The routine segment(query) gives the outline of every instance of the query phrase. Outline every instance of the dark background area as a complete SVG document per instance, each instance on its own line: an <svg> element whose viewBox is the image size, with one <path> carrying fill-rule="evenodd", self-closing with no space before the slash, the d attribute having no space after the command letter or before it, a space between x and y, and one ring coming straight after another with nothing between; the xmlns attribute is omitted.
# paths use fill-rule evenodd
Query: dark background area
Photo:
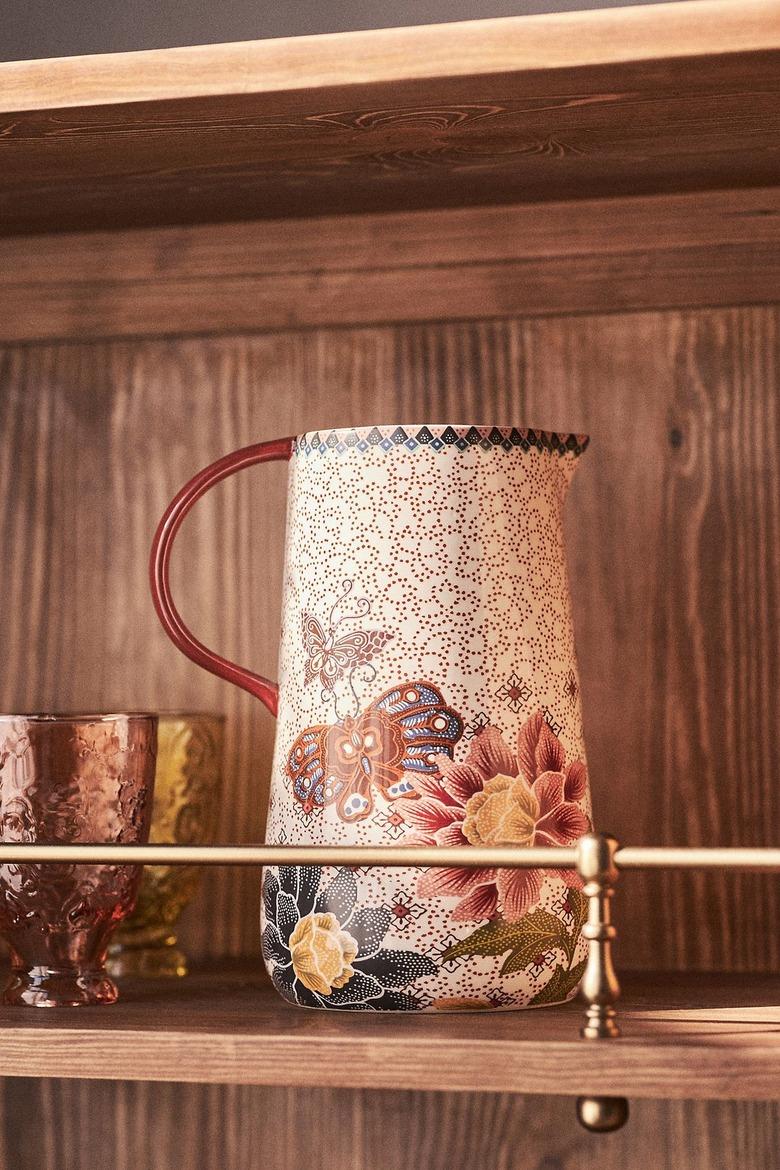
<svg viewBox="0 0 780 1170"><path fill-rule="evenodd" d="M137 0L2 0L0 7L0 60L19 60L291 36L551 12L627 6L625 0L421 0L398 0L392 5L383 0L291 0L274 4L253 0ZM661 3L665 0L632 0L636 3Z"/></svg>

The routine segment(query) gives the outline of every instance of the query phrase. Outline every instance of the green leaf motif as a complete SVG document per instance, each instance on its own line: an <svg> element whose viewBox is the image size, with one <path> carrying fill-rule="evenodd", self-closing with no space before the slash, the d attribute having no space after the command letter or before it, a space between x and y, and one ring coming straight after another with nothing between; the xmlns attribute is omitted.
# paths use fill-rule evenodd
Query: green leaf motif
<svg viewBox="0 0 780 1170"><path fill-rule="evenodd" d="M442 957L442 963L458 957L478 955L487 956L500 955L516 946L521 939L524 920L518 923L508 923L499 917L489 921L470 935L449 947Z"/></svg>
<svg viewBox="0 0 780 1170"><path fill-rule="evenodd" d="M570 944L568 933L560 919L547 911L539 909L528 915L517 924L523 928L522 934L502 966L500 973L504 975L524 970L539 956L554 948L561 948L566 953Z"/></svg>
<svg viewBox="0 0 780 1170"><path fill-rule="evenodd" d="M544 987L531 999L529 1006L538 1006L563 1002L578 985L584 973L587 960L584 959L567 971L561 964L555 968L551 977Z"/></svg>
<svg viewBox="0 0 780 1170"><path fill-rule="evenodd" d="M511 950L513 956L518 953L530 955L524 962L514 966L510 970L519 970L528 965L539 954L553 946L565 948L569 942L569 937L563 924L556 916L542 909L538 909L517 922L509 923L500 918L493 919L466 938L455 943L442 956L443 963L456 957L477 955L496 956Z"/></svg>
<svg viewBox="0 0 780 1170"><path fill-rule="evenodd" d="M569 931L559 917L541 908L534 911L519 921L510 923L498 917L478 928L470 935L456 942L445 951L442 957L444 963L459 957L482 956L498 956L510 951L501 968L501 974L506 975L521 971L530 966L537 957L555 949L562 951L569 966L573 960L587 913L587 899L581 891L570 887L566 893L572 913L572 924ZM567 974L566 968L559 968L562 973ZM574 970L579 970L581 963Z"/></svg>
<svg viewBox="0 0 780 1170"><path fill-rule="evenodd" d="M568 943L564 945L569 963L573 960L580 938L582 928L587 918L588 900L582 892L575 888L568 888L567 893L567 899L572 909L573 919L572 925L568 935Z"/></svg>

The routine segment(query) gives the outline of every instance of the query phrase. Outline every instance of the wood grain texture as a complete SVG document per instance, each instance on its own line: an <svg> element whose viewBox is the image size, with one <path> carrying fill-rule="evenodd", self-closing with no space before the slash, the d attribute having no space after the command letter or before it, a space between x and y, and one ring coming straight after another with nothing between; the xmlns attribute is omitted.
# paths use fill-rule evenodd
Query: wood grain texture
<svg viewBox="0 0 780 1170"><path fill-rule="evenodd" d="M774 299L780 286L780 187L690 194L396 214L362 215L112 232L94 232L0 239L0 340L21 341L44 339L234 332L310 326L453 319L761 302Z"/></svg>
<svg viewBox="0 0 780 1170"><path fill-rule="evenodd" d="M0 504L5 632L0 700L6 709L121 706L212 707L228 714L225 800L219 832L221 840L257 840L263 827L273 722L250 698L198 671L170 645L154 619L144 568L153 528L168 498L193 472L223 452L246 443L327 425L433 417L501 421L590 432L594 440L569 500L568 537L589 755L598 822L633 844L777 844L778 800L771 745L780 714L780 690L774 653L778 611L777 312L769 308L431 325L204 340L6 348L0 368ZM225 483L188 520L176 561L174 589L193 628L213 646L272 675L275 668L283 535L284 473L276 468ZM773 970L779 962L777 883L767 876L625 875L619 899L622 965ZM202 897L185 922L184 939L196 955L244 954L257 951L257 876L239 871L207 872Z"/></svg>
<svg viewBox="0 0 780 1170"><path fill-rule="evenodd" d="M670 5L304 38L0 66L0 223L5 234L201 222L748 187L777 182L780 39L776 9L771 0L689 2Z"/></svg>
<svg viewBox="0 0 780 1170"><path fill-rule="evenodd" d="M777 310L758 308L412 326L219 339L4 348L0 362L0 490L3 638L0 702L6 708L118 704L213 707L229 714L222 839L255 839L261 830L273 727L258 704L196 670L169 645L156 624L147 597L144 565L153 526L169 495L200 465L236 445L314 426L444 415L589 430L594 438L569 500L568 540L590 764L598 821L631 842L776 844L777 787L771 747L780 714L774 649L777 639ZM409 1170L410 1163L451 1170L486 1164L505 1170L623 1170L640 1156L657 1170L773 1170L780 1165L780 1115L776 1103L634 1102L628 1128L608 1137L587 1136L574 1124L571 1099L492 1094L456 1094L8 1079L3 1083L3 1170L223 1170L334 1169ZM203 636L261 669L273 672L281 574L283 480L271 470L223 484L189 519L174 580L187 617ZM619 964L778 970L776 880L625 875L618 901ZM206 873L202 893L187 915L182 936L194 954L257 954L257 878L250 873Z"/></svg>
<svg viewBox="0 0 780 1170"><path fill-rule="evenodd" d="M779 608L776 582L780 547L778 516L776 383L778 375L778 319L772 310L651 316L603 322L528 323L524 328L529 414L554 417L577 399L576 425L590 431L603 450L583 471L568 519L579 648L587 681L586 732L593 775L606 781L598 818L621 837L674 844L776 844L779 812L769 746L780 710L775 646ZM674 953L674 962L693 967L775 965L779 957L777 883L753 876L639 875L623 883L620 910L644 907L630 928L626 919L621 950L634 964L653 965L653 955Z"/></svg>
<svg viewBox="0 0 780 1170"><path fill-rule="evenodd" d="M409 1170L412 1165L432 1170L468 1170L478 1165L504 1170L624 1170L640 1157L655 1170L776 1170L780 1164L780 1108L772 1102L668 1102L641 1100L632 1103L629 1124L617 1134L599 1136L584 1133L575 1123L572 1099L527 1097L511 1094L451 1094L312 1088L305 1091L281 1087L217 1086L43 1080L5 1081L6 1095L15 1106L0 1147L0 1165L5 1170L163 1170L185 1166L190 1170L302 1170Z"/></svg>
<svg viewBox="0 0 780 1170"><path fill-rule="evenodd" d="M579 1038L582 1007L576 1003L532 1013L458 1013L416 1017L310 1013L283 1002L250 960L236 968L194 975L186 984L127 981L116 1010L72 1012L5 1012L0 1024L0 1065L7 1075L271 1085L393 1088L579 1095L593 1093L672 1099L775 1099L780 1058L779 1019L775 976L650 974L626 979L620 1011L623 1038L616 1044L595 1044Z"/></svg>
<svg viewBox="0 0 780 1170"><path fill-rule="evenodd" d="M571 258L583 254L607 255L633 250L639 262L645 251L754 244L769 247L780 241L780 186L689 194L517 205L441 211L268 220L261 223L232 223L113 232L87 232L0 239L0 288L103 281L143 283L163 279L201 280L207 277L244 276L262 272L279 277L290 273L354 271L362 273L373 268L413 269L423 263L472 265L486 260L505 262L522 259Z"/></svg>

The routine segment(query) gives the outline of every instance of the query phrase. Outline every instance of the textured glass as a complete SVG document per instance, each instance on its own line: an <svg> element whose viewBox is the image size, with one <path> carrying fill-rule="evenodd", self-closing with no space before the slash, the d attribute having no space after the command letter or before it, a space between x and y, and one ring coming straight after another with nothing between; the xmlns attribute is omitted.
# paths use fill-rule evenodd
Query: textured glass
<svg viewBox="0 0 780 1170"><path fill-rule="evenodd" d="M188 845L212 843L215 837L219 813L223 735L223 718L217 715L176 713L159 715L158 747L154 799L150 840L155 843ZM192 900L200 881L201 869L193 866L145 866L135 911L122 925L109 950L108 971L115 976L136 975L149 977L186 975L188 959L178 946L175 927L184 908Z"/></svg>
<svg viewBox="0 0 780 1170"><path fill-rule="evenodd" d="M74 716L20 715L0 716L0 840L7 842L131 844L147 842L151 815L158 718L148 713ZM9 864L0 866L0 931L11 946L11 974L2 996L4 1003L54 1007L109 1003L117 999L117 989L104 967L110 935L134 906L142 867L125 865Z"/></svg>

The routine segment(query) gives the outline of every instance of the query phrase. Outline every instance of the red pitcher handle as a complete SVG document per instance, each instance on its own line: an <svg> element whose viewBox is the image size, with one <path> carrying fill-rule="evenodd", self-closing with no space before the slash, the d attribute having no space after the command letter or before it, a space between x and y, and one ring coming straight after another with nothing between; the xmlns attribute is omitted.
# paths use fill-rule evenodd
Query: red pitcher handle
<svg viewBox="0 0 780 1170"><path fill-rule="evenodd" d="M275 717L278 712L278 684L260 675L229 661L208 648L193 635L182 619L172 599L169 580L169 561L174 540L182 522L196 501L217 483L238 471L255 464L276 460L288 460L292 452L293 438L285 438L248 446L223 457L202 470L181 489L166 509L155 534L150 557L150 585L155 608L165 631L179 649L195 663L214 674L244 689L264 703Z"/></svg>

